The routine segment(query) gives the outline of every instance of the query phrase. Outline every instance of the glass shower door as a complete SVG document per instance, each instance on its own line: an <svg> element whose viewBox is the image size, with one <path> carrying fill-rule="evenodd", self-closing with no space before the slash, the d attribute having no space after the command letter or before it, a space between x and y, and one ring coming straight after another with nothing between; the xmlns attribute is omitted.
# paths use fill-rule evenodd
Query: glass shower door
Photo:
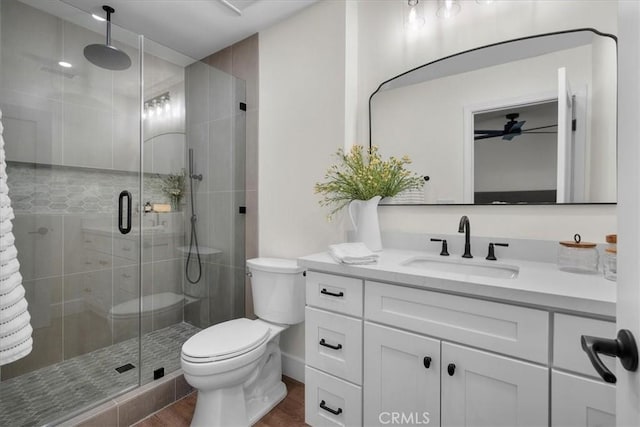
<svg viewBox="0 0 640 427"><path fill-rule="evenodd" d="M141 200L140 85L140 41L138 36L116 28L114 34L128 43L113 42L133 60L131 67L123 71L111 71L92 64L82 55L85 45L105 43L104 24L91 19L90 15L60 3L59 17L16 0L1 0L0 9L0 107L4 132L8 194L15 217L11 223L32 329L33 348L28 356L0 366L0 425L40 425L71 416L139 384L141 229L137 212ZM123 206L124 216L131 208L131 220L119 224L118 203L123 190L132 195Z"/></svg>

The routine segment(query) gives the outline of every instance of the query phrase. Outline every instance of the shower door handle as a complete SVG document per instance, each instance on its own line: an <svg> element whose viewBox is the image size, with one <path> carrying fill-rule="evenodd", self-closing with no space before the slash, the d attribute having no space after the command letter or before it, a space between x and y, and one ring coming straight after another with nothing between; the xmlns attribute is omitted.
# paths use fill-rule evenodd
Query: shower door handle
<svg viewBox="0 0 640 427"><path fill-rule="evenodd" d="M128 234L131 230L132 227L131 222L131 206L132 196L129 191L124 190L120 193L118 201L118 227L121 234ZM123 205L125 199L127 200L126 205L126 225L123 225Z"/></svg>

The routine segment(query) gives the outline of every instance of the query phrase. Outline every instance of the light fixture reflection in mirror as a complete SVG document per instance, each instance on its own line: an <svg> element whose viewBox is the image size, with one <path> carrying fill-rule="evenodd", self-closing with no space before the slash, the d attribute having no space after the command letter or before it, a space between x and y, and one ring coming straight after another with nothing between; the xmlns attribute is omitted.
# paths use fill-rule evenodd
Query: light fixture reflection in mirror
<svg viewBox="0 0 640 427"><path fill-rule="evenodd" d="M404 14L404 23L405 27L409 30L416 30L424 26L425 22L425 17L424 13L423 4L418 0L407 0L407 7Z"/></svg>
<svg viewBox="0 0 640 427"><path fill-rule="evenodd" d="M459 1L455 0L439 0L438 10L437 10L436 14L438 18L448 19L457 15L461 11L461 7Z"/></svg>

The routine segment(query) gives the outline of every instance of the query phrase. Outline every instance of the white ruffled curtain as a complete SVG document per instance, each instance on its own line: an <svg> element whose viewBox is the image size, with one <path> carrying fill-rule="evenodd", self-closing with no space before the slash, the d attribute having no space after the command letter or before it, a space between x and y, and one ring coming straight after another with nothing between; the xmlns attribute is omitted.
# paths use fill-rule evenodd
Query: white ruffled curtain
<svg viewBox="0 0 640 427"><path fill-rule="evenodd" d="M12 221L14 217L7 182L7 178L3 135L2 114L0 110L0 365L5 365L26 356L31 352L33 343L32 336L33 329L30 324L30 316L27 309L28 305L25 296L25 290L22 284L22 277L19 271L20 267L17 257L18 253L14 244L15 240L12 231Z"/></svg>

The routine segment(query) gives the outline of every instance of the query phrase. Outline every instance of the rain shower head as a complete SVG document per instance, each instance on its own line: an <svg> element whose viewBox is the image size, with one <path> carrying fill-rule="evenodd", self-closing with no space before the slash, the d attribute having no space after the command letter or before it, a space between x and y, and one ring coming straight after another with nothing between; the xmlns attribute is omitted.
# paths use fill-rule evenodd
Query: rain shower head
<svg viewBox="0 0 640 427"><path fill-rule="evenodd" d="M123 70L128 69L131 65L131 60L127 54L115 47L111 45L111 14L116 11L110 6L104 5L103 9L106 13L106 44L94 44L86 46L84 50L84 55L90 62L99 67L111 70Z"/></svg>

